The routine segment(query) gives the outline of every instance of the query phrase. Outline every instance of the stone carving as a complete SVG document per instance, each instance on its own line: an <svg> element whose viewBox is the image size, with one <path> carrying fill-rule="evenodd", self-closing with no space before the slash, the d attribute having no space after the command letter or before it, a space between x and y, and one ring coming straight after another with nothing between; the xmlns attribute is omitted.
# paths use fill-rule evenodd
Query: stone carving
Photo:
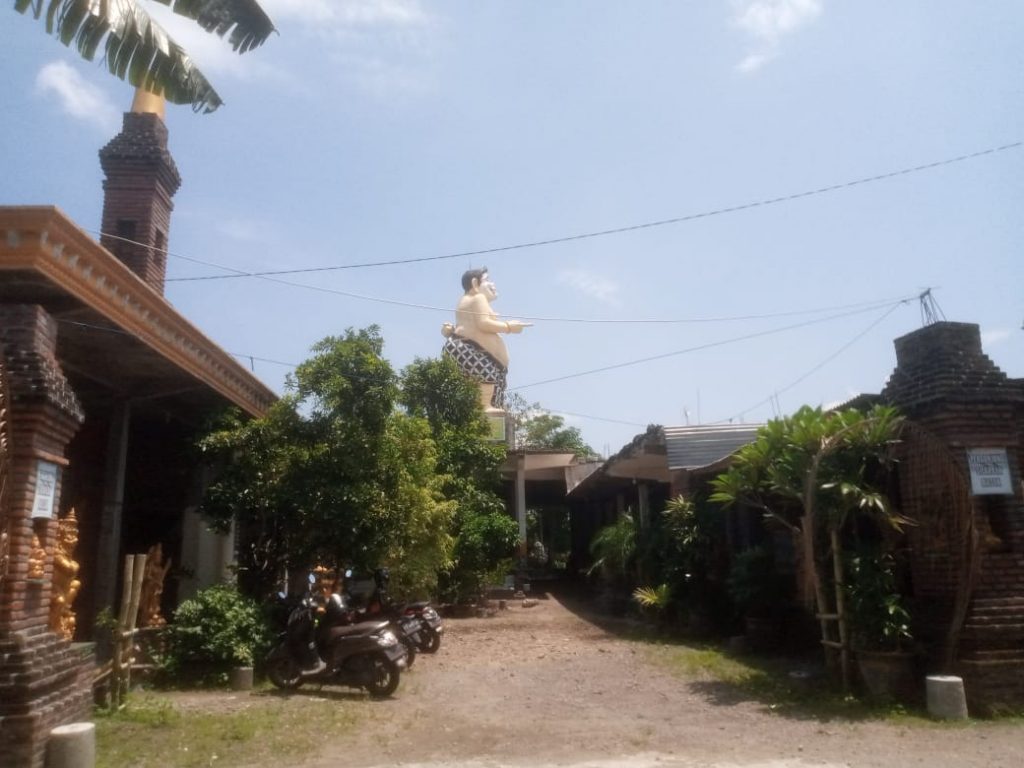
<svg viewBox="0 0 1024 768"><path fill-rule="evenodd" d="M72 558L78 541L78 521L73 508L66 517L58 521L58 540L55 548L51 605L50 610L50 629L58 635L68 640L72 639L75 630L76 620L72 607L82 583L78 580L79 563Z"/></svg>
<svg viewBox="0 0 1024 768"><path fill-rule="evenodd" d="M32 580L42 580L45 576L45 569L47 558L47 552L40 542L38 535L33 534L32 543L28 563L27 579Z"/></svg>
<svg viewBox="0 0 1024 768"><path fill-rule="evenodd" d="M171 559L164 560L161 543L157 543L148 550L140 600L140 627L161 627L166 625L166 620L162 614L161 607L161 599L166 576L171 567Z"/></svg>
<svg viewBox="0 0 1024 768"><path fill-rule="evenodd" d="M444 354L452 357L464 373L480 383L481 403L486 411L499 411L503 408L509 358L508 351L500 333L520 333L532 324L515 320L501 321L491 307L491 302L497 298L497 291L485 268L466 271L462 278L463 294L455 309L455 324L445 323L442 327L442 334L446 339L443 348Z"/></svg>

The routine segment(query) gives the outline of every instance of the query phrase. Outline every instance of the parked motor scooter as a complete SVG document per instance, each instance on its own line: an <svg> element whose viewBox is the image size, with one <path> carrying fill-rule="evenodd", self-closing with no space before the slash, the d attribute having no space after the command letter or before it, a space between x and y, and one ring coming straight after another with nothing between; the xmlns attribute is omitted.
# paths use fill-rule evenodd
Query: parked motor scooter
<svg viewBox="0 0 1024 768"><path fill-rule="evenodd" d="M383 585L386 589L387 569L378 569L374 575L375 590L365 600L360 601L347 589L353 577L352 570L345 570L345 586L342 588L350 606L356 606L350 612L347 618L351 624L361 621L386 619L391 630L405 647L407 652L407 667L411 668L415 661L418 650L422 642L420 621L416 617L407 616L377 596Z"/></svg>
<svg viewBox="0 0 1024 768"><path fill-rule="evenodd" d="M403 625L409 627L419 625L414 640L418 650L425 653L436 653L440 647L441 635L445 629L439 613L431 606L429 601L420 601L399 606L392 603L387 591L390 575L387 569L378 569L374 575L376 589L368 602L368 606L376 606L376 610L392 616L402 617Z"/></svg>
<svg viewBox="0 0 1024 768"><path fill-rule="evenodd" d="M309 577L310 588L288 617L288 627L266 659L267 674L273 685L283 689L294 689L306 682L343 685L366 689L372 698L383 698L391 695L398 687L401 671L407 664L407 652L385 621L365 621L353 624L349 621L350 610L346 596L334 592L328 597L322 616L317 618L318 602L311 589L316 577Z"/></svg>

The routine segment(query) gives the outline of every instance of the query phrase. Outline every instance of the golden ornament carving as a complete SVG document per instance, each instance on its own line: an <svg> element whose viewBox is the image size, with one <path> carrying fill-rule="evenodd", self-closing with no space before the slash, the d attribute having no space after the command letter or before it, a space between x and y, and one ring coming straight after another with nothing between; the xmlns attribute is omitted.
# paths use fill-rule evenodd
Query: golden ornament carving
<svg viewBox="0 0 1024 768"><path fill-rule="evenodd" d="M69 641L74 635L76 619L72 606L82 584L78 579L79 563L72 558L78 541L78 521L73 508L66 517L58 521L58 539L54 554L54 564L49 626L52 631Z"/></svg>
<svg viewBox="0 0 1024 768"><path fill-rule="evenodd" d="M33 534L31 548L28 563L28 567L27 578L31 580L40 580L45 578L45 569L47 557L47 552L43 547L38 536L39 535Z"/></svg>
<svg viewBox="0 0 1024 768"><path fill-rule="evenodd" d="M140 599L140 627L161 627L166 625L166 620L162 614L161 607L161 599L166 576L171 567L171 559L164 560L161 543L157 543L148 550Z"/></svg>

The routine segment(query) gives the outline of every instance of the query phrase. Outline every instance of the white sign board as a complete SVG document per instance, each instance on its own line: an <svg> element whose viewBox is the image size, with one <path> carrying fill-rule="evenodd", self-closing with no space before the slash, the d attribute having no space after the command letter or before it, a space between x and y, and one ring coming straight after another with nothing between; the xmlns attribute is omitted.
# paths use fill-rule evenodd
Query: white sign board
<svg viewBox="0 0 1024 768"><path fill-rule="evenodd" d="M35 490L31 517L36 518L52 518L54 514L54 506L57 486L58 466L50 462L39 460L37 466Z"/></svg>
<svg viewBox="0 0 1024 768"><path fill-rule="evenodd" d="M1009 462L1006 448L978 448L976 449L967 449L968 463L970 472L973 495L1013 495Z"/></svg>

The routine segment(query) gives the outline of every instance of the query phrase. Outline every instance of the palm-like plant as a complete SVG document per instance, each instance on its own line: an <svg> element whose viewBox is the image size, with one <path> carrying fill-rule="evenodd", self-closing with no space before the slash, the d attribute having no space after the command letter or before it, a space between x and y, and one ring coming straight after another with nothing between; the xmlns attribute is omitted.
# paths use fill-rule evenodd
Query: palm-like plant
<svg viewBox="0 0 1024 768"><path fill-rule="evenodd" d="M197 111L212 112L224 102L180 45L133 0L15 0L14 9L21 13L29 12L37 19L45 16L47 32L58 37L64 45L75 48L86 60L93 60L102 43L104 47L104 59L111 73L137 87L165 97L170 103L189 104ZM196 21L203 29L227 38L234 50L243 53L262 44L275 29L271 20L255 0L157 0L178 14Z"/></svg>
<svg viewBox="0 0 1024 768"><path fill-rule="evenodd" d="M588 571L589 574L598 569L612 579L626 579L631 573L637 549L637 529L633 516L627 511L614 523L604 527L596 534L591 543L590 550L596 559Z"/></svg>
<svg viewBox="0 0 1024 768"><path fill-rule="evenodd" d="M871 470L891 463L891 447L897 442L903 420L894 408L877 406L865 414L855 409L827 413L818 408L803 407L791 416L770 422L759 431L757 440L738 451L730 469L714 481L715 492L711 499L726 504L745 503L760 509L801 535L806 593L814 596L827 648L835 643L829 640L825 622L838 615L844 677L847 673L847 649L842 590L837 588L835 614L827 599L817 543L820 532L830 541L826 558L832 561L835 585L843 584L839 531L850 512L864 513L898 530L909 521L894 512L884 494L871 483Z"/></svg>

